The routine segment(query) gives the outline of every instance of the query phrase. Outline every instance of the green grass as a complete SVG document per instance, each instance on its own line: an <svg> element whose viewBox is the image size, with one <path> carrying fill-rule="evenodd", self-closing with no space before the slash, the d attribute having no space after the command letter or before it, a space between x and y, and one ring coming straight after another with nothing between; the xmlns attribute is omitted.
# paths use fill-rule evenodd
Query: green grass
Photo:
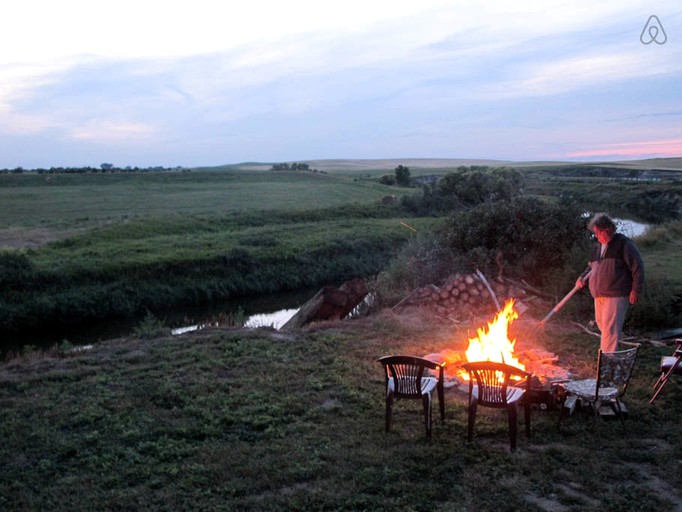
<svg viewBox="0 0 682 512"><path fill-rule="evenodd" d="M140 218L162 218L176 215L219 214L240 215L248 212L281 210L297 211L376 201L384 195L396 194L396 189L370 181L359 181L347 176L305 172L287 172L201 171L185 172L176 171L159 173L94 174L0 174L0 202L3 206L0 228L44 226L58 228L88 227Z"/></svg>
<svg viewBox="0 0 682 512"><path fill-rule="evenodd" d="M387 312L368 319L328 325L305 333L287 334L264 330L216 330L173 338L111 340L88 351L49 356L32 355L0 364L0 506L5 510L415 510L459 510L482 511L523 510L607 511L674 510L671 499L679 506L680 472L675 470L682 454L679 436L679 384L671 382L655 406L647 406L659 356L670 351L644 344L628 394L627 438L618 422L571 417L557 430L557 411L533 411L531 440L521 435L517 452L510 454L504 413L481 409L473 443L466 441L466 396L455 388L446 391L446 421L435 420L432 443L425 439L419 403L399 401L395 407L393 431L384 433L383 376L377 358L388 353L426 354L447 348L462 349L471 325L447 326L432 319L401 318ZM560 355L558 363L582 377L592 374L597 340L554 324L545 331L520 327L520 345L534 343Z"/></svg>
<svg viewBox="0 0 682 512"><path fill-rule="evenodd" d="M377 273L412 233L400 224L402 214L397 206L381 206L379 199L397 189L343 175L306 172L251 172L213 171L101 174L0 174L0 200L6 213L0 221L0 240L11 240L10 246L24 247L21 242L36 237L53 242L17 250L23 261L0 250L0 330L16 331L133 315L173 307L203 303L259 293L267 293L322 285ZM437 219L412 219L411 224L420 229L437 224ZM18 264L24 273L15 272Z"/></svg>
<svg viewBox="0 0 682 512"><path fill-rule="evenodd" d="M0 250L0 330L17 331L61 323L124 317L165 308L199 304L247 295L316 286L378 274L414 233L399 223L404 219L422 233L442 224L439 218L404 218L399 206L381 206L380 197L396 194L420 194L420 190L383 186L365 176L361 170L324 172L286 172L252 171L233 169L140 173L54 174L0 174L0 200L4 206L0 225L0 247L6 239L15 255ZM558 191L579 195L595 188L589 202L608 195L610 200L625 203L651 184L569 179L555 180L551 171L530 170L529 192L541 195ZM682 288L682 274L676 258L679 252L679 228L673 223L660 228L664 233L650 237L643 250L651 282L663 282L673 296ZM34 237L53 243L22 244ZM441 169L423 168L419 172L445 172Z"/></svg>

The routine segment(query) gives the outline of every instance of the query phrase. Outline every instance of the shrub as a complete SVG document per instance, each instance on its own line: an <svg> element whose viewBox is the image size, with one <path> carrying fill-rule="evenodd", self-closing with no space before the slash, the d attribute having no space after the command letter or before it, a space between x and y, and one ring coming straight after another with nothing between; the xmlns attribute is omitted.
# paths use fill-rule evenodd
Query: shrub
<svg viewBox="0 0 682 512"><path fill-rule="evenodd" d="M404 295L413 289L428 284L438 282L448 275L456 272L454 259L452 253L440 235L436 233L421 232L405 244L398 255L378 277L376 285L382 297L388 302Z"/></svg>
<svg viewBox="0 0 682 512"><path fill-rule="evenodd" d="M21 289L34 274L34 269L33 265L27 256L23 253L15 251L6 251L0 251L0 289Z"/></svg>
<svg viewBox="0 0 682 512"><path fill-rule="evenodd" d="M136 336L142 339L149 339L161 336L167 335L170 333L170 329L164 325L164 323L155 317L149 310L144 318L133 331Z"/></svg>
<svg viewBox="0 0 682 512"><path fill-rule="evenodd" d="M520 197L510 201L490 201L475 208L458 213L452 217L448 231L449 244L457 261L469 271L479 268L489 274L502 273L510 277L523 278L536 285L543 285L556 279L556 270L565 268L566 262L575 254L577 245L588 253L589 234L586 229L581 210L577 205L564 200L557 203L549 203L534 198ZM574 278L583 268L579 265L574 269L570 269Z"/></svg>
<svg viewBox="0 0 682 512"><path fill-rule="evenodd" d="M522 176L518 171L504 168L473 167L459 167L456 172L446 173L435 185L423 187L423 194L421 198L411 197L404 197L402 201L403 207L409 211L419 215L430 214L436 215L451 212L462 208L476 206L489 201L508 201L520 194L522 189Z"/></svg>

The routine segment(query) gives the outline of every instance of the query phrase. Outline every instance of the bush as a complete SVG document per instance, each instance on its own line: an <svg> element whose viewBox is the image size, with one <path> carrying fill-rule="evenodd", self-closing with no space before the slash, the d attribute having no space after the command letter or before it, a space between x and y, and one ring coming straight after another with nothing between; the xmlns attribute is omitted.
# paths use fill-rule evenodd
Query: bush
<svg viewBox="0 0 682 512"><path fill-rule="evenodd" d="M141 339L150 339L170 334L170 329L165 326L163 322L155 317L149 310L144 318L134 329L134 334Z"/></svg>
<svg viewBox="0 0 682 512"><path fill-rule="evenodd" d="M378 291L385 301L389 302L402 297L407 293L415 288L440 281L449 275L456 273L455 262L451 251L440 235L436 233L421 232L405 244L398 255L382 273L378 276L376 285Z"/></svg>
<svg viewBox="0 0 682 512"><path fill-rule="evenodd" d="M5 289L22 289L28 280L34 276L34 269L33 265L29 259L25 254L15 251L6 251L4 250L0 252L0 288Z"/></svg>
<svg viewBox="0 0 682 512"><path fill-rule="evenodd" d="M510 201L491 201L453 216L448 231L449 244L456 259L468 272L478 268L489 274L501 273L510 277L522 278L539 287L555 280L557 271L565 269L566 263L578 252L576 247L584 251L586 263L590 239L581 210L576 204L563 201L555 204L528 197L520 197ZM569 269L574 279L585 266L577 263L576 268Z"/></svg>
<svg viewBox="0 0 682 512"><path fill-rule="evenodd" d="M518 171L504 168L491 169L473 166L473 167L460 167L456 172L446 173L435 185L423 187L423 194L421 198L409 197L404 197L402 203L405 209L419 215L432 214L437 215L451 212L463 208L476 206L489 201L508 201L520 194L522 189L522 176Z"/></svg>

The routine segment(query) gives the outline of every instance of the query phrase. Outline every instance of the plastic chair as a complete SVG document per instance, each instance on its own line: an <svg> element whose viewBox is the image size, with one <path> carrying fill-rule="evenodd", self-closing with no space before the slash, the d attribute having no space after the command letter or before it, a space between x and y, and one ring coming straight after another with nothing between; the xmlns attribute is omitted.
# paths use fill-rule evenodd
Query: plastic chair
<svg viewBox="0 0 682 512"><path fill-rule="evenodd" d="M566 393L566 399L561 408L559 419L559 427L566 409L572 411L576 404L577 400L587 403L593 409L595 420L599 415L599 411L602 405L608 405L619 418L625 428L623 412L624 408L620 400L625 393L635 364L639 346L629 349L612 352L598 352L596 379L587 379L564 382L563 387Z"/></svg>
<svg viewBox="0 0 682 512"><path fill-rule="evenodd" d="M513 366L497 362L485 361L465 363L461 366L469 373L468 440L472 441L475 421L478 406L502 409L506 409L508 414L510 445L511 451L515 451L517 434L517 406L523 403L526 432L526 436L530 438L530 401L523 398L530 392L532 374ZM519 386L514 385L513 377L518 377Z"/></svg>
<svg viewBox="0 0 682 512"><path fill-rule="evenodd" d="M661 374L653 387L654 389L654 394L648 404L653 404L660 393L671 376L676 375L682 375L682 347L682 339L675 339L676 347L672 355L670 356L662 356L660 363L660 368Z"/></svg>
<svg viewBox="0 0 682 512"><path fill-rule="evenodd" d="M444 388L443 369L446 363L437 363L420 357L403 355L382 356L379 361L384 367L386 379L386 398L385 428L387 432L391 429L394 399L421 399L423 408L425 426L427 438L431 439L432 425L432 410L433 392L437 391L441 418L443 422L445 417L444 404Z"/></svg>

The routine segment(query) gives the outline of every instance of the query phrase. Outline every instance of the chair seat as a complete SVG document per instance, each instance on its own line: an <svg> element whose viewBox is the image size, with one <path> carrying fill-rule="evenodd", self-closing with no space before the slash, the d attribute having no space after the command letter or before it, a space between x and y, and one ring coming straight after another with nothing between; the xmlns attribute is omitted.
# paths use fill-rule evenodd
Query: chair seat
<svg viewBox="0 0 682 512"><path fill-rule="evenodd" d="M567 392L586 400L594 400L596 393L596 379L585 379L566 383L564 387ZM614 387L603 387L599 389L598 400L612 400L618 397L619 393L618 389Z"/></svg>
<svg viewBox="0 0 682 512"><path fill-rule="evenodd" d="M679 358L675 356L665 356L661 358L660 368L662 372L668 372L675 365ZM674 373L679 375L682 374L682 364L679 364L675 369Z"/></svg>
<svg viewBox="0 0 682 512"><path fill-rule="evenodd" d="M526 390L520 388L508 386L506 392L506 400L508 404L512 404L516 402L522 398ZM479 390L477 385L473 385L472 394L477 400L479 397Z"/></svg>
<svg viewBox="0 0 682 512"><path fill-rule="evenodd" d="M430 377L422 377L421 382L421 391L422 395L426 394L430 394L436 387L438 383L438 379ZM393 377L388 378L388 390L395 392L395 382Z"/></svg>

